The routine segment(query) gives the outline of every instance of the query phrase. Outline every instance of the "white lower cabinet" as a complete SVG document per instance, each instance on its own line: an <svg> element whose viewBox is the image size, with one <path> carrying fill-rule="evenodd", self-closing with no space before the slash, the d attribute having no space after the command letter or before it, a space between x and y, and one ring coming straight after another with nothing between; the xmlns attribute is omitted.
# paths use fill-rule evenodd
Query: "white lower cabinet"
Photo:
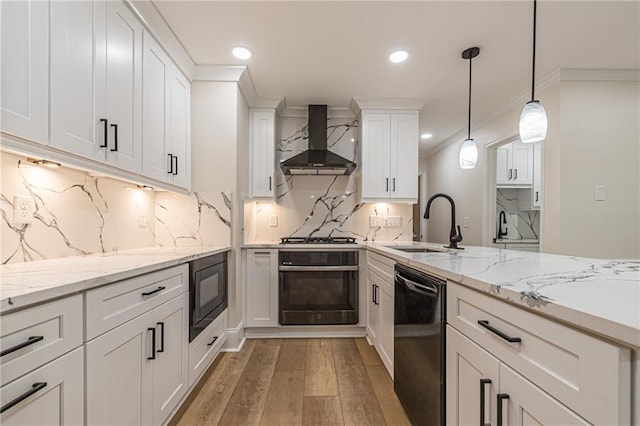
<svg viewBox="0 0 640 426"><path fill-rule="evenodd" d="M278 327L278 250L273 250L251 249L247 251L247 267L246 272L247 288L247 320L246 322L248 327Z"/></svg>
<svg viewBox="0 0 640 426"><path fill-rule="evenodd" d="M0 388L0 396L2 411L0 418L2 424L7 426L18 425L82 425L84 421L84 389L83 348L78 348Z"/></svg>
<svg viewBox="0 0 640 426"><path fill-rule="evenodd" d="M87 343L86 371L87 424L162 424L181 400L189 387L188 376L188 292L183 294L119 326Z"/></svg>
<svg viewBox="0 0 640 426"><path fill-rule="evenodd" d="M189 343L189 387L193 386L207 369L215 358L220 352L227 338L226 331L226 310L218 316L219 317Z"/></svg>
<svg viewBox="0 0 640 426"><path fill-rule="evenodd" d="M376 347L384 365L393 379L394 345L394 286L384 281L379 285L379 316L378 343Z"/></svg>
<svg viewBox="0 0 640 426"><path fill-rule="evenodd" d="M367 293L368 299L366 317L366 329L368 337L378 353L389 374L393 379L394 345L394 287L393 274L395 261L372 253L367 253Z"/></svg>

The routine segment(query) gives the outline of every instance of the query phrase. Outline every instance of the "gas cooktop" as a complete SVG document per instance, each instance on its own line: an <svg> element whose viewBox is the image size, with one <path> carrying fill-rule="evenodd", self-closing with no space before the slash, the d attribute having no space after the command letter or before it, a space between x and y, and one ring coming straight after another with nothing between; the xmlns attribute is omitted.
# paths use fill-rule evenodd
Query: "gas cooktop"
<svg viewBox="0 0 640 426"><path fill-rule="evenodd" d="M285 237L281 239L281 244L355 244L356 242L355 238L351 237Z"/></svg>

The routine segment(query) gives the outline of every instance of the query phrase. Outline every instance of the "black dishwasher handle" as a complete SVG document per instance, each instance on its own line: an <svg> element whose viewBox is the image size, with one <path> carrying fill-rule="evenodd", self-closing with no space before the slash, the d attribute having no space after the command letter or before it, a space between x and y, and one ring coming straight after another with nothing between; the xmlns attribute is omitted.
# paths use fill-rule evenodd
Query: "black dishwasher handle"
<svg viewBox="0 0 640 426"><path fill-rule="evenodd" d="M410 290L428 297L437 297L438 293L438 289L436 285L429 283L425 284L414 281L409 279L402 275L398 272L395 273L396 280L403 284Z"/></svg>
<svg viewBox="0 0 640 426"><path fill-rule="evenodd" d="M522 339L518 337L512 337L497 329L489 324L489 321L485 320L478 320L477 323L484 328L499 336L500 337L510 343L521 343Z"/></svg>

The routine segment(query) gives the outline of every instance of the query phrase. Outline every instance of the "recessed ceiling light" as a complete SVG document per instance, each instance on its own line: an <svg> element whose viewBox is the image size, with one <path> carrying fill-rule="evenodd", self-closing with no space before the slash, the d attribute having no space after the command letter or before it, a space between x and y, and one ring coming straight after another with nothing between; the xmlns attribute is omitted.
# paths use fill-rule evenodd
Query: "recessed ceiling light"
<svg viewBox="0 0 640 426"><path fill-rule="evenodd" d="M400 51L396 51L392 53L389 57L389 60L394 63L400 63L405 61L408 57L408 52L401 50Z"/></svg>
<svg viewBox="0 0 640 426"><path fill-rule="evenodd" d="M421 135L421 139L430 139L432 136L432 134L430 133L424 133Z"/></svg>
<svg viewBox="0 0 640 426"><path fill-rule="evenodd" d="M251 58L252 54L250 50L246 48L242 47L237 47L232 50L232 54L237 58L242 60L246 60L250 58Z"/></svg>

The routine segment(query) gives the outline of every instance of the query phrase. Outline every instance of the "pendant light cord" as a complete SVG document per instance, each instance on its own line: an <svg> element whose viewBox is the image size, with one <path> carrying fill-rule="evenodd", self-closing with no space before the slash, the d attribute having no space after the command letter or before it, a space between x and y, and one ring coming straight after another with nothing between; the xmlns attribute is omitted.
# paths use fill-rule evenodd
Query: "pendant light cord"
<svg viewBox="0 0 640 426"><path fill-rule="evenodd" d="M472 67L472 59L470 56L469 61L469 90L468 111L468 138L466 139L471 139L470 136L471 116L471 97Z"/></svg>
<svg viewBox="0 0 640 426"><path fill-rule="evenodd" d="M534 0L533 3L534 6L533 11L533 44L532 67L532 82L531 97L531 101L535 100L534 92L535 90L535 72L536 50L536 31L537 9L537 0Z"/></svg>

